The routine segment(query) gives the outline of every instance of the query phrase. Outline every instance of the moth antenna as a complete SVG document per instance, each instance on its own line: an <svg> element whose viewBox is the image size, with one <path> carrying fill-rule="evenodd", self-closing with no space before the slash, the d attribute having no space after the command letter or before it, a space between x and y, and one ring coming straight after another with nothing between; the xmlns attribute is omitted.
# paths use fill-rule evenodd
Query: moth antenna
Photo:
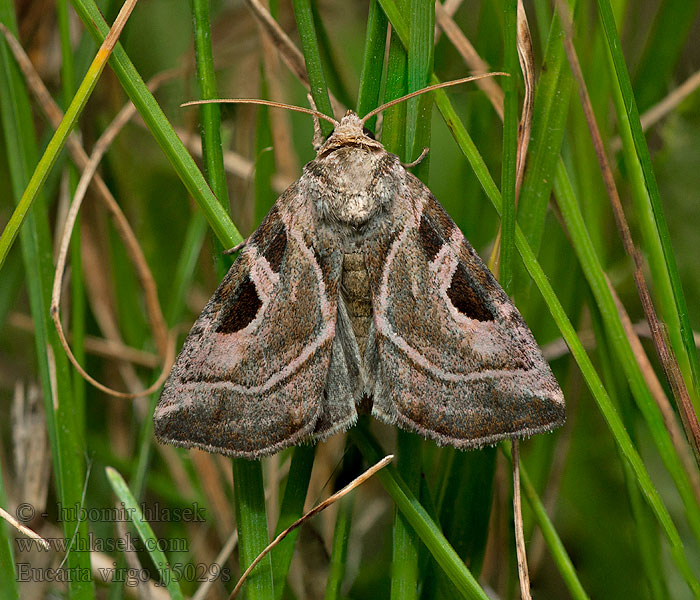
<svg viewBox="0 0 700 600"><path fill-rule="evenodd" d="M509 74L504 72L492 72L449 81L435 84L413 92L396 99L390 101L378 107L371 111L361 119L363 125L372 117L385 110L395 105L417 96L437 89L444 88L489 77L502 75L509 76Z"/></svg>
<svg viewBox="0 0 700 600"><path fill-rule="evenodd" d="M314 115L313 124L314 128L313 145L314 150L317 151L323 146L324 138L318 117ZM317 110L317 107L311 93L307 93L307 98L310 105L313 110Z"/></svg>
<svg viewBox="0 0 700 600"><path fill-rule="evenodd" d="M337 127L340 123L333 118L324 114L319 111L293 105L277 102L260 99L240 98L227 98L225 99L212 99L191 101L183 103L179 106L184 107L204 104L223 103L253 104L262 105L290 110L312 115L320 119L324 119Z"/></svg>

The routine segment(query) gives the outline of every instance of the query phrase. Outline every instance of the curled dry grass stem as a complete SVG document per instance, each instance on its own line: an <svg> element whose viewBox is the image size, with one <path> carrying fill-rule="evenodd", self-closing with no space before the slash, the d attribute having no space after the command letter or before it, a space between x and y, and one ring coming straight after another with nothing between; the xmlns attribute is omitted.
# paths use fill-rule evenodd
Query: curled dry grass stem
<svg viewBox="0 0 700 600"><path fill-rule="evenodd" d="M579 95L605 185L611 204L616 224L626 253L632 258L634 266L633 275L643 309L650 327L653 341L663 369L676 401L686 435L695 455L696 461L700 467L700 425L674 353L668 341L664 327L658 318L643 273L643 265L641 256L633 241L629 227L624 213L611 168L597 123L588 91L573 42L573 27L569 7L561 0L557 0L557 7L563 26L565 51L578 89Z"/></svg>
<svg viewBox="0 0 700 600"><path fill-rule="evenodd" d="M62 345L75 368L91 385L112 396L127 398L146 396L158 389L167 377L175 355L175 340L168 332L167 325L158 300L156 285L142 250L134 233L118 203L101 177L94 174L102 157L116 136L136 112L134 105L129 102L118 114L95 145L92 157L88 157L75 135L71 134L66 143L76 163L83 171L73 202L66 217L64 233L59 248L51 305L51 313ZM154 339L162 360L163 371L155 383L144 391L120 392L103 385L87 373L74 356L62 327L59 314L60 296L68 249L75 221L83 199L91 182L95 185L98 195L114 220L116 229L123 241L134 266L144 292L146 307L149 314ZM61 110L53 100L18 41L4 25L0 24L1 29L30 87L50 122L57 127L63 118ZM174 71L156 76L150 86L152 90L178 72Z"/></svg>
<svg viewBox="0 0 700 600"><path fill-rule="evenodd" d="M91 180L104 154L123 127L130 119L135 108L130 102L121 110L96 143L92 154L85 166L67 215L56 263L56 270L51 300L51 315L57 330L62 346L75 368L93 386L110 395L123 398L131 398L150 395L163 384L168 375L175 356L175 338L166 334L166 345L163 358L163 371L155 382L145 390L138 392L120 392L102 384L87 373L74 356L66 338L60 318L60 301L62 284L70 241L79 210ZM159 323L159 327L167 329L157 298L151 302L151 309L159 316L154 320L151 312L152 323ZM155 284L149 270L145 267L148 272L148 286L151 298L155 293ZM145 259L134 237L133 242L139 248L136 253L145 264Z"/></svg>

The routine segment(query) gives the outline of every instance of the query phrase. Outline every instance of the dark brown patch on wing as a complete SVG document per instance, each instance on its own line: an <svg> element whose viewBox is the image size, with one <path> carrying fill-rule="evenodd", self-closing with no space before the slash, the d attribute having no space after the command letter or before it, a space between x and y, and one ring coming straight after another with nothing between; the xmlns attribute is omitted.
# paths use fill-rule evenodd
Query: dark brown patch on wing
<svg viewBox="0 0 700 600"><path fill-rule="evenodd" d="M266 258L272 270L276 273L278 272L287 246L287 240L286 229L283 223L279 222L279 226L273 234L274 236L272 239L262 251L263 256Z"/></svg>
<svg viewBox="0 0 700 600"><path fill-rule="evenodd" d="M469 280L469 275L464 267L460 262L453 276L451 284L447 291L447 295L457 310L469 318L481 321L489 321L494 320L494 316L484 300L477 291L472 286Z"/></svg>
<svg viewBox="0 0 700 600"><path fill-rule="evenodd" d="M237 289L237 298L231 302L226 302L222 308L221 313L216 329L218 333L228 334L235 333L248 325L255 317L262 304L254 284L247 275Z"/></svg>
<svg viewBox="0 0 700 600"><path fill-rule="evenodd" d="M276 204L275 203L258 228L252 234L248 243L255 245L260 251L268 245L279 228L284 226Z"/></svg>
<svg viewBox="0 0 700 600"><path fill-rule="evenodd" d="M429 262L432 262L444 243L444 239L439 236L429 218L427 218L425 214L423 214L419 226L419 238L423 249Z"/></svg>
<svg viewBox="0 0 700 600"><path fill-rule="evenodd" d="M428 218L439 236L444 240L449 240L453 230L456 226L449 215L438 201L431 195L424 207L422 218Z"/></svg>

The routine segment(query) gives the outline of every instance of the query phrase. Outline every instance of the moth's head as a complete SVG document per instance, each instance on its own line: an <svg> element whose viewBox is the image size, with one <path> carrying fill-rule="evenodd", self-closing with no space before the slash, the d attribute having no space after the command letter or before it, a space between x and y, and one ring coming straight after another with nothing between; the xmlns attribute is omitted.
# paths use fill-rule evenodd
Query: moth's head
<svg viewBox="0 0 700 600"><path fill-rule="evenodd" d="M337 149L342 147L353 146L364 148L370 150L383 150L382 144L374 139L371 131L364 127L364 122L352 110L348 110L346 114L325 141L318 151L317 156L322 156L327 155Z"/></svg>

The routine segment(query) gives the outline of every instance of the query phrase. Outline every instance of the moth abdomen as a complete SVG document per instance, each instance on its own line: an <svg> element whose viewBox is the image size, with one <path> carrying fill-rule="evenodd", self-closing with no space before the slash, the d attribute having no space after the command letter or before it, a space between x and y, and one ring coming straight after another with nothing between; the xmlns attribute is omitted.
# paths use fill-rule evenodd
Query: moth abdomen
<svg viewBox="0 0 700 600"><path fill-rule="evenodd" d="M372 318L372 308L370 286L364 253L344 253L343 258L343 264L341 282L341 296L347 309L360 352L360 356L364 356Z"/></svg>

